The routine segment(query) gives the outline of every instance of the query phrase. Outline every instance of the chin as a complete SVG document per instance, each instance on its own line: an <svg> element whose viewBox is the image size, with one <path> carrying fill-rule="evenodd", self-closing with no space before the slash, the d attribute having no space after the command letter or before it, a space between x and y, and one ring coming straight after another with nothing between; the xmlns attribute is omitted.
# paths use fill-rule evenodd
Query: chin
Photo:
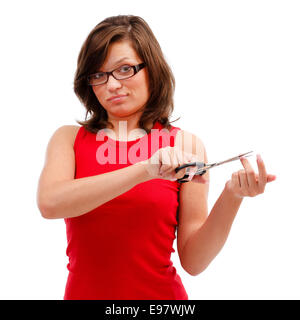
<svg viewBox="0 0 300 320"><path fill-rule="evenodd" d="M122 103L118 104L117 104L113 107L108 109L109 113L110 113L116 116L128 116L135 113L140 112L142 112L143 107L133 108L128 107L130 106L126 106L126 104L120 104Z"/></svg>

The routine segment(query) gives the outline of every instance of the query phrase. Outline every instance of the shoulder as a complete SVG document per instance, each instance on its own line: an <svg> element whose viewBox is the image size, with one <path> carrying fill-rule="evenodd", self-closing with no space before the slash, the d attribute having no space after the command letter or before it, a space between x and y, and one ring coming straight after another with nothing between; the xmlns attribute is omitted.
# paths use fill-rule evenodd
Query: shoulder
<svg viewBox="0 0 300 320"><path fill-rule="evenodd" d="M196 135L188 131L180 129L177 133L176 136L174 146L175 146L181 149L182 151L196 155L199 159L199 161L206 162L207 162L206 150L205 147L204 143L201 138L200 138Z"/></svg>
<svg viewBox="0 0 300 320"><path fill-rule="evenodd" d="M64 125L56 129L52 136L52 139L61 139L66 140L73 145L74 145L75 140L78 132L81 127L76 125Z"/></svg>

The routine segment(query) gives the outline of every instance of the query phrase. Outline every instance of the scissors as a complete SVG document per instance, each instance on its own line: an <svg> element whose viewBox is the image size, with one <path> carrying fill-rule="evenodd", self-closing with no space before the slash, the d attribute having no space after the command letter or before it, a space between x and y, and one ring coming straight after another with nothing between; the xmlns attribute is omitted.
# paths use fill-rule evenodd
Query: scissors
<svg viewBox="0 0 300 320"><path fill-rule="evenodd" d="M225 163L240 159L240 157L244 156L248 157L251 156L253 151L249 151L249 152L242 154L239 155L235 157L228 159L224 161L214 163L210 164L206 164L202 162L198 162L198 161L185 164L182 165L176 168L175 169L176 174L178 171L187 167L188 167L187 172L182 178L178 179L177 178L177 182L181 182L182 183L192 181L187 179L185 179L189 177L189 167L197 166L197 170L194 175L202 175L207 172L205 171L216 166L218 166Z"/></svg>

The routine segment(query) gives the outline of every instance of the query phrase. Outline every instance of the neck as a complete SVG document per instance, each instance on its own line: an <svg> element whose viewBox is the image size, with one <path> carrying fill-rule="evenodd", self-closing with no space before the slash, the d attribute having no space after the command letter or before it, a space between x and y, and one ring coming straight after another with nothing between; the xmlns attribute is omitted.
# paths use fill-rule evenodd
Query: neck
<svg viewBox="0 0 300 320"><path fill-rule="evenodd" d="M114 127L112 130L114 132L115 138L115 139L123 141L133 140L137 139L141 137L146 133L143 129L139 128L138 124L139 118L137 117L130 117L126 118L122 118L120 119L112 118L108 118L108 121L112 123Z"/></svg>

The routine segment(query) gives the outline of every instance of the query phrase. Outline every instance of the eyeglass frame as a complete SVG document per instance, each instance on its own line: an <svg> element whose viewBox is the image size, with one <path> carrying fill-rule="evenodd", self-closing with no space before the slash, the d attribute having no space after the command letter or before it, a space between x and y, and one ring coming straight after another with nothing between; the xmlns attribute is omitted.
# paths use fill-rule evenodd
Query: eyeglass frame
<svg viewBox="0 0 300 320"><path fill-rule="evenodd" d="M114 79L119 80L123 80L128 79L132 77L145 67L146 67L146 65L143 61L143 63L136 65L132 65L134 66L129 65L134 71L133 75L131 75L128 77L120 79L118 79L114 76L113 72L120 68L120 67L117 68L109 72L99 72L91 74L87 76L87 84L90 86L95 86L102 85L107 83L109 79L109 76L112 75ZM97 74L100 73L106 74L107 77L106 81L100 84L94 84L94 85L89 83L89 77Z"/></svg>

